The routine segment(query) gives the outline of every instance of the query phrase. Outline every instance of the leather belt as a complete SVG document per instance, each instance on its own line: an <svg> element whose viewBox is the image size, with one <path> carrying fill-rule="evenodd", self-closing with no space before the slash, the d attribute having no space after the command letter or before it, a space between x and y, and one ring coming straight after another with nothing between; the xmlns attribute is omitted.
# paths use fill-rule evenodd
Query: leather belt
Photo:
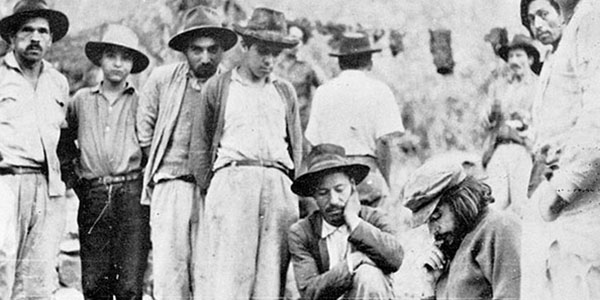
<svg viewBox="0 0 600 300"><path fill-rule="evenodd" d="M139 172L134 172L122 175L110 176L106 176L89 179L82 178L82 181L92 186L92 187L104 185L105 186L114 184L118 184L139 179L141 176L141 172L137 171Z"/></svg>
<svg viewBox="0 0 600 300"><path fill-rule="evenodd" d="M215 169L214 172L215 174L219 170L229 167L242 166L256 166L268 168L273 168L279 170L287 176L291 175L290 174L290 170L282 163L277 161L273 161L247 160L234 160L236 161L231 161L222 166Z"/></svg>
<svg viewBox="0 0 600 300"><path fill-rule="evenodd" d="M42 168L33 167L29 167L13 166L14 167L10 167L0 168L0 175L13 175L32 174L44 174L44 172Z"/></svg>

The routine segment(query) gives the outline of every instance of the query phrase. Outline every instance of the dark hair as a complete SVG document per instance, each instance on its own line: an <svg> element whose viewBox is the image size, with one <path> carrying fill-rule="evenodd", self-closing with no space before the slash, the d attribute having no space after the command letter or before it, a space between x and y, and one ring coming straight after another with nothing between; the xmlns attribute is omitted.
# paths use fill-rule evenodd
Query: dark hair
<svg viewBox="0 0 600 300"><path fill-rule="evenodd" d="M362 53L360 54L342 56L338 57L338 63L341 70L356 69L361 69L368 68L372 63L372 53Z"/></svg>
<svg viewBox="0 0 600 300"><path fill-rule="evenodd" d="M216 42L214 43L223 49L222 40L217 33L209 32L205 32L207 33L203 33L200 35L192 35L187 39L186 44L186 49L189 49L194 41L199 38L205 37L213 39Z"/></svg>
<svg viewBox="0 0 600 300"><path fill-rule="evenodd" d="M477 224L482 216L487 210L488 204L495 201L491 195L491 188L486 184L470 175L469 174L463 182L445 191L442 195L438 206L442 204L448 204L451 212L453 213L458 222L458 226L466 232L470 232Z"/></svg>
<svg viewBox="0 0 600 300"><path fill-rule="evenodd" d="M528 15L529 9L530 4L535 1L546 1L555 9L558 14L560 14L560 7L557 1L555 0L521 0L521 8L520 6L521 19L522 25L525 26L530 33L532 37L535 37L533 32L531 29L531 25L529 21Z"/></svg>

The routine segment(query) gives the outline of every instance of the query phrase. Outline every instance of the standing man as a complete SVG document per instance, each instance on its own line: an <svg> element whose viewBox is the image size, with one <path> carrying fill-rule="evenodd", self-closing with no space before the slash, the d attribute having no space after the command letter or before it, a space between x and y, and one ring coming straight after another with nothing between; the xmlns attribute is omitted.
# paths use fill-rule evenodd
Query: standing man
<svg viewBox="0 0 600 300"><path fill-rule="evenodd" d="M600 56L600 4L596 1L582 0L556 1L560 8L560 15L565 24L560 41L556 46L553 54L545 64L540 77L540 87L533 105L533 124L536 131L536 153L546 154L545 162L548 171L531 198L548 227L549 240L546 246L545 280L550 299L600 299L600 224L598 217L600 210L600 123L598 116L600 112ZM536 10L538 0L530 3L527 20L532 29L547 22ZM545 34L539 34L540 40Z"/></svg>
<svg viewBox="0 0 600 300"><path fill-rule="evenodd" d="M216 73L224 53L236 44L237 36L234 32L221 26L222 22L215 10L201 5L191 9L186 13L183 31L170 39L169 47L184 54L188 61L160 67L153 71L143 89L137 119L138 138L144 153L148 155L148 162L145 170L142 197L142 204L150 205L151 240L153 247L153 261L154 295L157 299L188 299L192 297L192 260L199 215L201 196L196 186L196 181L189 165L190 145L193 120L199 117L191 112L200 105L200 93L205 82Z"/></svg>
<svg viewBox="0 0 600 300"><path fill-rule="evenodd" d="M315 197L319 210L294 224L290 229L289 243L298 287L303 299L361 299L394 299L394 294L390 274L397 271L401 265L404 253L391 222L385 215L375 209L360 205L356 185L369 174L369 166L351 163L346 159L343 147L330 144L322 144L314 147L307 157L308 170L294 181L292 189L298 196Z"/></svg>
<svg viewBox="0 0 600 300"><path fill-rule="evenodd" d="M69 23L67 17L61 12L49 9L44 1L20 1L15 5L13 14L0 20L0 36L11 44L13 50L0 60L0 186L4 186L0 195L3 208L0 212L0 219L3 225L0 235L0 299L44 298L49 299L56 288L56 259L65 224L64 203L61 198L66 190L60 175L60 165L56 151L61 127L65 127L65 112L69 89L66 78L43 59L53 43L64 37L68 31Z"/></svg>
<svg viewBox="0 0 600 300"><path fill-rule="evenodd" d="M198 122L193 129L192 152L195 173L202 189L207 189L198 247L200 247L197 272L201 299L280 299L283 295L289 261L289 254L287 244L287 230L298 219L298 199L290 190L294 170L298 170L302 154L302 136L295 93L291 84L272 75L276 60L283 49L294 47L299 41L288 37L284 14L267 8L256 8L246 27L234 28L242 37L243 58L240 66L209 81L202 93L199 112L194 114Z"/></svg>
<svg viewBox="0 0 600 300"><path fill-rule="evenodd" d="M484 155L483 164L486 168L488 177L487 182L490 186L495 200L492 206L502 210L507 209L521 216L521 208L528 198L527 193L528 183L532 167L532 161L530 152L531 142L530 134L531 118L531 108L537 82L537 75L532 71L533 66L539 64L539 52L532 43L531 39L526 36L517 34L509 44L501 47L498 52L501 58L508 62L509 74L500 78L490 86L489 96L491 104L488 108L485 118L485 129L489 135L489 148Z"/></svg>
<svg viewBox="0 0 600 300"><path fill-rule="evenodd" d="M127 80L130 73L140 73L148 66L149 60L139 49L138 37L130 28L120 25L109 25L100 41L89 41L85 47L85 53L92 63L103 70L103 79L98 86L80 89L69 104L67 119L71 133L77 140L79 149L76 171L80 178L74 189L80 201L78 218L83 293L87 299L134 299L142 299L143 276L147 265L147 257L150 246L149 209L140 203L142 184L142 150L137 139L135 127L135 117L138 105L138 93Z"/></svg>
<svg viewBox="0 0 600 300"><path fill-rule="evenodd" d="M405 186L403 204L413 212L413 226L427 225L433 243L421 256L419 263L422 268L424 290L422 299L520 299L520 240L521 228L517 218L510 214L487 207L493 200L489 186L467 174L459 163L434 158L415 171Z"/></svg>
<svg viewBox="0 0 600 300"><path fill-rule="evenodd" d="M312 145L324 143L330 143L342 146L346 151L349 159L354 162L368 165L371 171L369 175L358 187L361 203L372 206L376 206L385 202L385 198L389 196L389 169L392 164L391 159L391 151L394 144L394 138L402 135L404 131L400 111L390 88L382 82L368 77L366 73L372 69L372 53L380 52L381 49L372 48L367 35L358 33L349 33L342 37L340 51L329 55L338 57L338 63L342 72L334 79L319 87L315 94L310 118L306 132L306 137Z"/></svg>

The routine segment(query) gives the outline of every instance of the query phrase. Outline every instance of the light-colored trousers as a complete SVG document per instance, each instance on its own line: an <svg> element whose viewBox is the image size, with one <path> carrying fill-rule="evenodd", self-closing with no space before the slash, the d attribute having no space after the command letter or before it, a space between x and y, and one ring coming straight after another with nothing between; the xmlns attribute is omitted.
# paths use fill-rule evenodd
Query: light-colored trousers
<svg viewBox="0 0 600 300"><path fill-rule="evenodd" d="M159 181L155 186L153 191L150 212L151 239L153 252L153 278L154 284L153 293L154 299L193 299L193 256L195 247L198 223L198 219L200 215L201 199L199 190L195 184L180 180L174 179Z"/></svg>
<svg viewBox="0 0 600 300"><path fill-rule="evenodd" d="M289 261L287 238L288 229L298 218L298 199L290 190L291 180L278 169L250 166L236 166L218 170L212 180L205 199L204 215L201 219L201 223L198 240L198 255L196 269L198 285L195 299L214 299L227 300L250 299L280 299L283 295Z"/></svg>
<svg viewBox="0 0 600 300"><path fill-rule="evenodd" d="M496 148L492 157L486 169L488 178L486 182L492 189L492 195L496 201L490 205L499 210L504 210L508 209L520 216L522 207L528 199L527 195L527 191L532 168L533 165L531 155L524 146L517 144L501 144Z"/></svg>
<svg viewBox="0 0 600 300"><path fill-rule="evenodd" d="M0 299L50 299L53 293L58 287L58 280L56 270L59 245L66 223L65 201L60 197L50 197L48 193L47 179L41 174L25 174L21 175L0 175Z"/></svg>
<svg viewBox="0 0 600 300"><path fill-rule="evenodd" d="M352 289L345 294L341 299L355 300L359 299L380 300L395 299L393 288L392 279L389 275L385 275L379 268L367 264L363 264L357 268L353 276L353 282Z"/></svg>

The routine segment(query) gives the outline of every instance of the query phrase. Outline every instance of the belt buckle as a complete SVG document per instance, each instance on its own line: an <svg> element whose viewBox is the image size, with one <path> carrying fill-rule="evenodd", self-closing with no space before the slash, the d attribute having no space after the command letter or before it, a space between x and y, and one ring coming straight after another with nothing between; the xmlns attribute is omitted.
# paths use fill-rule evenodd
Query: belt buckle
<svg viewBox="0 0 600 300"><path fill-rule="evenodd" d="M109 176L105 176L100 178L102 179L100 180L103 185L109 185L112 181L110 177Z"/></svg>

